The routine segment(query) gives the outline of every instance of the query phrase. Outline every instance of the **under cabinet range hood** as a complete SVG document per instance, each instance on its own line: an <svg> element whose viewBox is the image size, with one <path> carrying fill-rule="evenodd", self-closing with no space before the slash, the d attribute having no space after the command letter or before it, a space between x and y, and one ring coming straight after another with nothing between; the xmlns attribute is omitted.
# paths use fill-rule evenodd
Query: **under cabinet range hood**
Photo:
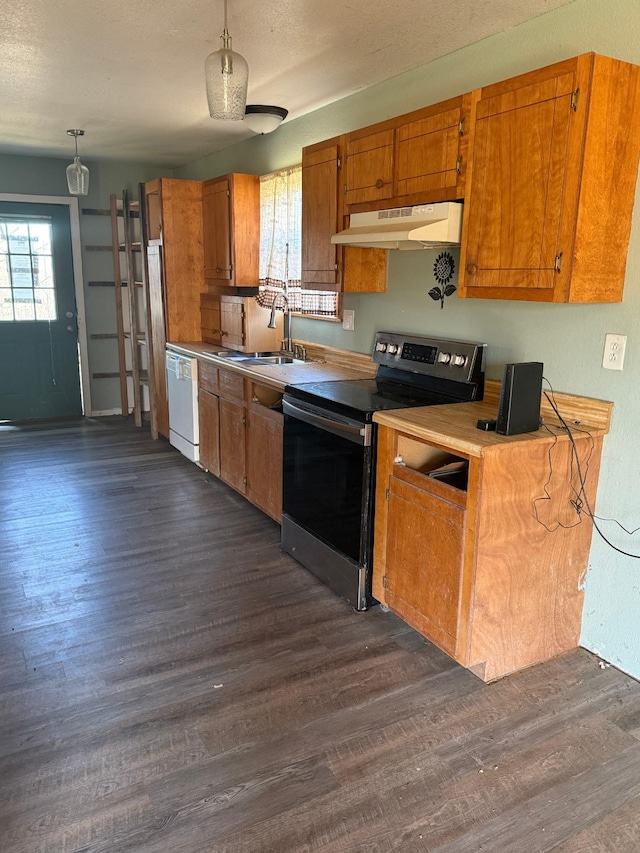
<svg viewBox="0 0 640 853"><path fill-rule="evenodd" d="M336 234L330 239L333 244L374 248L408 250L445 248L460 245L463 205L459 202L445 202L362 213L350 214L350 227Z"/></svg>

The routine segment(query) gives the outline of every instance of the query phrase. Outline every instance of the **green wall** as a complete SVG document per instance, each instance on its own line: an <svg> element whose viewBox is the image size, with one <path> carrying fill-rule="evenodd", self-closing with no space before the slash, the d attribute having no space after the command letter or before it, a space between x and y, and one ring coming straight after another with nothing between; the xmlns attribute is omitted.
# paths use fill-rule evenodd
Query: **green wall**
<svg viewBox="0 0 640 853"><path fill-rule="evenodd" d="M640 461L636 449L640 420L640 224L637 204L632 230L623 303L611 305L540 305L494 301L449 299L443 310L426 295L433 282L434 252L390 253L388 287L386 294L345 296L344 307L356 309L355 332L344 332L338 323L294 319L294 336L356 350L368 351L377 328L483 340L488 343L488 376L499 379L505 361L543 360L545 374L555 389L615 401L611 432L606 439L596 511L600 516L616 518L631 530L640 525ZM302 146L583 52L594 51L640 64L640 8L636 0L577 0L571 4L284 125L270 136L257 137L177 169L177 177L206 178L234 170L261 173L300 162ZM595 533L587 575L582 644L621 668L640 678L640 561L614 552ZM601 364L605 332L627 334L628 340L624 372L603 371ZM618 547L640 554L640 534L632 539L610 522L602 522L600 526Z"/></svg>
<svg viewBox="0 0 640 853"><path fill-rule="evenodd" d="M118 162L98 162L86 161L90 174L90 194L79 198L86 327L87 331L92 413L104 413L120 410L119 380L115 378L93 379L93 373L114 372L118 370L117 342L113 339L92 339L90 335L115 332L116 324L114 287L92 286L88 282L113 281L114 273L111 246L111 222L109 216L82 214L83 209L109 210L111 193L121 194L124 188L137 196L139 183L172 173L152 166ZM0 192L33 195L68 196L66 180L66 167L73 157L63 159L5 155L0 155ZM106 246L108 251L86 250L84 246Z"/></svg>

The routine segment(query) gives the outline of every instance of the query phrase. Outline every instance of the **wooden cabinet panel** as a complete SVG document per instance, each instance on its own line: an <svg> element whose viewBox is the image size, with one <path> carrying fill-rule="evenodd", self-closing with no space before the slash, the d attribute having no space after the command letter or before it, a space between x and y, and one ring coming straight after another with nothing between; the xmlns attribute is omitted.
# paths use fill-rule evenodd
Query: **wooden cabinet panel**
<svg viewBox="0 0 640 853"><path fill-rule="evenodd" d="M205 182L203 186L203 224L204 246L204 274L208 282L218 285L229 285L232 280L230 186L229 181L227 177L216 180Z"/></svg>
<svg viewBox="0 0 640 853"><path fill-rule="evenodd" d="M244 302L229 302L221 299L220 308L221 334L222 346L233 349L244 346L245 340L245 326L244 321L245 317L244 306Z"/></svg>
<svg viewBox="0 0 640 853"><path fill-rule="evenodd" d="M465 512L463 508L392 476L389 482L389 519L386 570L386 594L388 605L411 625L451 654L455 654L461 584Z"/></svg>
<svg viewBox="0 0 640 853"><path fill-rule="evenodd" d="M220 395L235 400L244 400L244 380L241 374L219 368L218 373L218 390Z"/></svg>
<svg viewBox="0 0 640 853"><path fill-rule="evenodd" d="M387 251L354 247L340 247L331 243L331 237L344 227L342 173L341 165L344 143L343 136L303 148L302 159L302 286L311 289L347 292L384 292L386 288Z"/></svg>
<svg viewBox="0 0 640 853"><path fill-rule="evenodd" d="M199 414L200 453L199 460L202 467L216 476L220 477L219 400L217 396L200 387L198 396Z"/></svg>
<svg viewBox="0 0 640 853"><path fill-rule="evenodd" d="M246 408L244 403L236 402L231 400L220 398L219 403L220 478L242 494L246 493L245 433L246 425Z"/></svg>
<svg viewBox="0 0 640 853"><path fill-rule="evenodd" d="M254 287L258 285L259 268L260 213L259 176L233 173L203 182L202 188L204 251L204 277L210 285L233 287Z"/></svg>
<svg viewBox="0 0 640 853"><path fill-rule="evenodd" d="M388 130L358 131L347 135L346 146L345 203L349 205L390 199L393 195L393 129Z"/></svg>
<svg viewBox="0 0 640 853"><path fill-rule="evenodd" d="M302 181L302 284L311 288L333 290L337 287L339 280L339 262L341 254L339 247L331 243L330 238L339 229L339 148L337 143L333 142L317 150L303 152Z"/></svg>
<svg viewBox="0 0 640 853"><path fill-rule="evenodd" d="M463 96L408 114L408 121L397 128L395 139L395 165L394 198L402 205L464 198L470 134L472 127L471 115L476 96L471 92Z"/></svg>
<svg viewBox="0 0 640 853"><path fill-rule="evenodd" d="M466 192L458 296L560 302L612 302L621 301L640 147L640 68L590 53L480 90L476 114L471 176Z"/></svg>
<svg viewBox="0 0 640 853"><path fill-rule="evenodd" d="M202 341L213 344L217 346L222 346L221 304L220 296L208 294L202 294L201 299L201 333Z"/></svg>
<svg viewBox="0 0 640 853"><path fill-rule="evenodd" d="M283 429L283 416L281 412L269 409L254 402L250 406L247 434L247 498L280 524L282 508Z"/></svg>
<svg viewBox="0 0 640 853"><path fill-rule="evenodd" d="M146 183L144 193L145 201L147 292L149 319L149 356L152 366L153 385L150 389L152 404L156 406L158 432L168 439L169 429L166 383L165 352L167 341L177 343L201 340L200 296L204 289L202 227L202 186L200 181L193 181L162 178Z"/></svg>
<svg viewBox="0 0 640 853"><path fill-rule="evenodd" d="M209 392L217 394L219 390L219 367L204 359L198 359L198 382L200 387Z"/></svg>

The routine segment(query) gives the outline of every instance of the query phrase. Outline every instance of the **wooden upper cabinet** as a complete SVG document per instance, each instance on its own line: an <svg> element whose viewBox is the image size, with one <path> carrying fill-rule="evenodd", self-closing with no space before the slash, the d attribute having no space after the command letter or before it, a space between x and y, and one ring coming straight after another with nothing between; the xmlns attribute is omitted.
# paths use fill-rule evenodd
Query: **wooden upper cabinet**
<svg viewBox="0 0 640 853"><path fill-rule="evenodd" d="M331 236L344 228L342 169L344 142L342 136L303 148L302 156L302 286L308 289L347 292L384 292L386 287L387 253L383 250L336 246L331 243Z"/></svg>
<svg viewBox="0 0 640 853"><path fill-rule="evenodd" d="M169 438L168 408L166 390L165 343L201 341L200 296L204 289L202 218L202 185L200 181L160 178L145 184L146 251L150 346L149 357L152 362L153 385L149 389L156 407L158 432Z"/></svg>
<svg viewBox="0 0 640 853"><path fill-rule="evenodd" d="M339 172L340 152L338 142L331 140L321 146L313 146L303 149L302 160L302 285L317 289L335 290L339 280L340 248L331 243L330 237L339 229Z"/></svg>
<svg viewBox="0 0 640 853"><path fill-rule="evenodd" d="M350 205L390 199L393 195L393 171L394 129L378 130L366 128L347 135L345 157L345 204Z"/></svg>
<svg viewBox="0 0 640 853"><path fill-rule="evenodd" d="M407 120L396 129L394 159L395 166L394 197L403 205L426 201L432 202L464 198L470 133L472 128L471 111L474 95L470 93L404 116Z"/></svg>
<svg viewBox="0 0 640 853"><path fill-rule="evenodd" d="M230 198L230 184L227 176L213 181L205 182L203 186L203 225L204 243L204 268L207 281L216 284L227 285L231 283L232 270L231 253L231 221Z"/></svg>
<svg viewBox="0 0 640 853"><path fill-rule="evenodd" d="M205 181L202 186L202 203L204 254L204 275L207 283L218 286L253 287L258 285L259 270L260 208L259 176L234 173Z"/></svg>
<svg viewBox="0 0 640 853"><path fill-rule="evenodd" d="M640 147L640 68L590 53L480 90L475 122L471 173L466 192L458 295L472 297L559 302L621 302Z"/></svg>

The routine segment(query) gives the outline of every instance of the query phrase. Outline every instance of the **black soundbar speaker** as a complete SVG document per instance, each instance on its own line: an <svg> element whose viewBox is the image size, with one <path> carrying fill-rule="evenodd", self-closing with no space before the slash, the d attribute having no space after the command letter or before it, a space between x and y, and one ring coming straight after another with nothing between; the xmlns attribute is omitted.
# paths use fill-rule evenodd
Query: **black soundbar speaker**
<svg viewBox="0 0 640 853"><path fill-rule="evenodd" d="M504 368L496 427L496 432L503 435L512 435L535 431L539 428L542 385L543 363L536 362L504 364Z"/></svg>

